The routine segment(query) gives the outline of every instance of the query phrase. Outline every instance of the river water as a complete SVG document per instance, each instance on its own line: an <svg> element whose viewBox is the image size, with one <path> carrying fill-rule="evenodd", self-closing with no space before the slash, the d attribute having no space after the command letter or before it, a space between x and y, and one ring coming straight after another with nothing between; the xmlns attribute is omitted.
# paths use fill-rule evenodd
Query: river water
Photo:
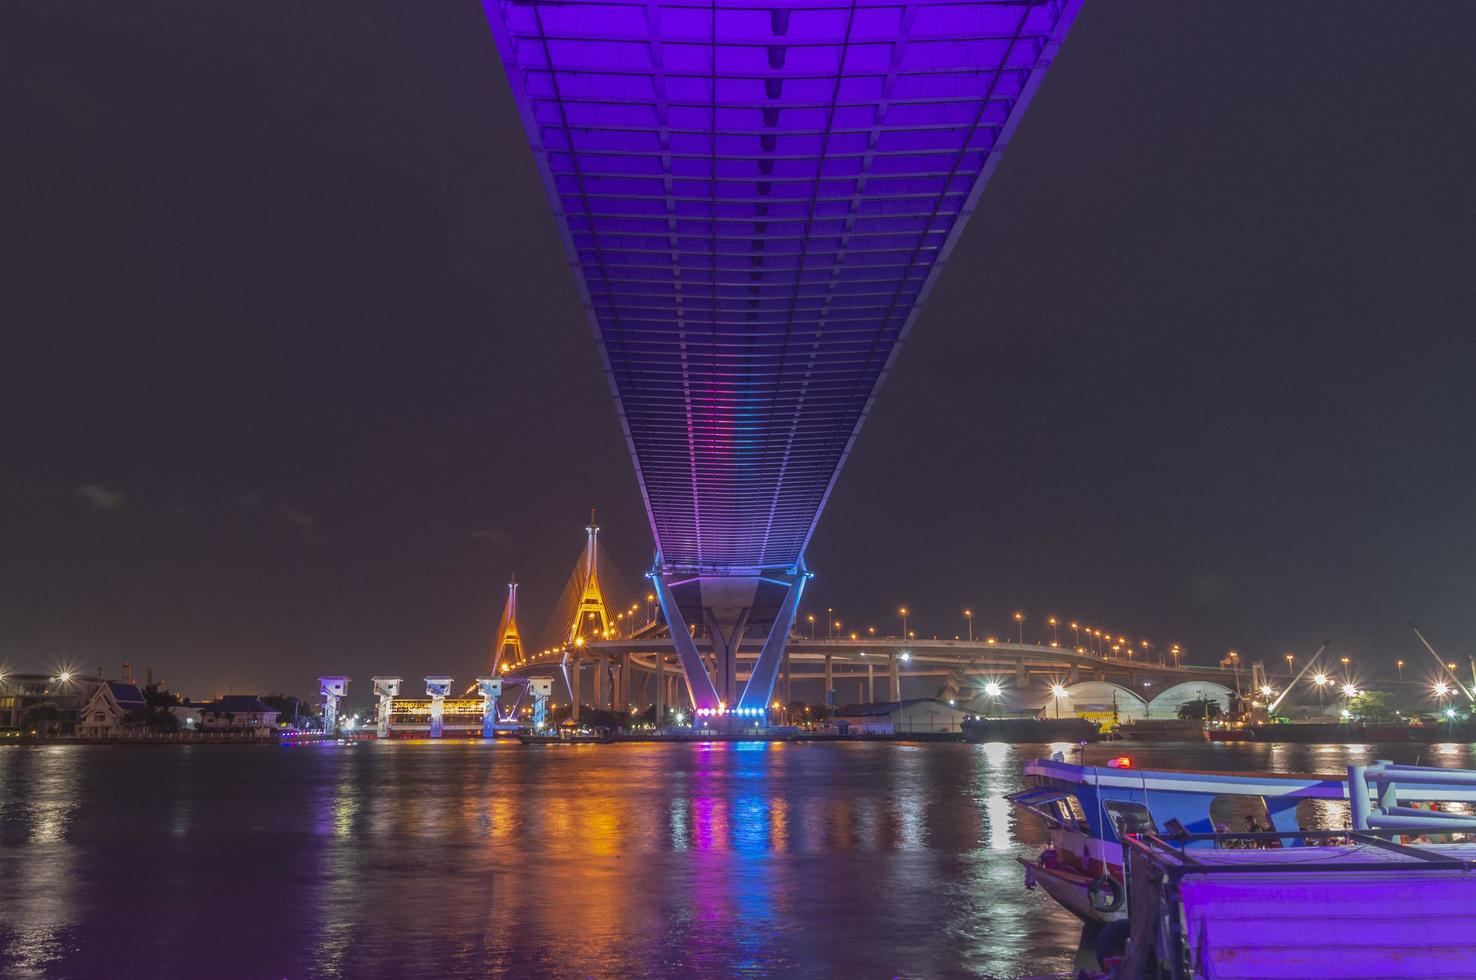
<svg viewBox="0 0 1476 980"><path fill-rule="evenodd" d="M1022 786L1021 764L1063 746L869 743L634 744L545 747L451 741L299 746L54 746L0 748L0 976L146 977L667 976L1012 977L1069 971L1080 926L1042 893L1025 891L1016 857L1037 851L1044 830L1003 798ZM1142 765L1239 771L1343 772L1347 764L1380 758L1454 766L1473 766L1473 746L1201 745L1126 748ZM1090 748L1088 762L1125 753L1122 744Z"/></svg>

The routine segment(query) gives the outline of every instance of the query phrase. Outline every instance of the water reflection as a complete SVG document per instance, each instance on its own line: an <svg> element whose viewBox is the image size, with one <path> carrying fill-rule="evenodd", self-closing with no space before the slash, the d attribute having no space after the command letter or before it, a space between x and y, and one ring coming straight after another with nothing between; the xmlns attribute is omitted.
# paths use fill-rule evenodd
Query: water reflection
<svg viewBox="0 0 1476 980"><path fill-rule="evenodd" d="M0 852L0 881L4 881L0 910L0 937L5 951L0 960L0 974L19 977L46 976L63 960L79 918L78 849L69 842L70 832L78 815L84 779L71 765L77 754L74 747L51 746L32 751L0 750L0 838L5 846Z"/></svg>
<svg viewBox="0 0 1476 980"><path fill-rule="evenodd" d="M1043 894L1023 890L1018 857L1032 855L1044 839L1040 823L1009 806L1024 761L1059 751L1074 759L1074 745L636 745L535 748L479 742L281 749L262 747L0 748L0 976L108 976L117 949L150 936L149 973L189 977L214 950L234 949L229 973L248 976L393 977L413 974L622 976L709 975L1024 975L1067 971L1078 927ZM1471 746L1308 746L1244 744L1132 747L1139 765L1248 771L1341 771L1374 759L1471 766ZM1323 802L1308 821L1336 830L1346 824L1346 807ZM1121 752L1091 747L1088 763Z"/></svg>

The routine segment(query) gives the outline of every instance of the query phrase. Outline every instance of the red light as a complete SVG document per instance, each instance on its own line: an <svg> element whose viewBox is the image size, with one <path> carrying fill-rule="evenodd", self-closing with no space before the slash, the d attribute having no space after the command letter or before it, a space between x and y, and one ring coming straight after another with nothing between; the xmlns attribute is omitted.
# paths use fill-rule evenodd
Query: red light
<svg viewBox="0 0 1476 980"><path fill-rule="evenodd" d="M1130 757L1124 756L1108 760L1107 765L1111 768L1132 768L1132 763Z"/></svg>

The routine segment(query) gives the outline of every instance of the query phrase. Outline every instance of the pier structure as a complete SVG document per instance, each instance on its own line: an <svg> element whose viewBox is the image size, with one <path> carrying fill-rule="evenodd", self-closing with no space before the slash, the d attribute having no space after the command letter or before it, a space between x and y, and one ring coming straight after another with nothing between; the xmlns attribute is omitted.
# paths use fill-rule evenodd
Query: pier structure
<svg viewBox="0 0 1476 980"><path fill-rule="evenodd" d="M538 730L546 727L548 718L548 703L552 694L554 681L552 677L542 676L528 678L528 692L533 699L532 712L533 729Z"/></svg>
<svg viewBox="0 0 1476 980"><path fill-rule="evenodd" d="M497 702L502 692L502 680L497 677L477 677L477 684L482 700L482 736L489 738L494 737L498 722L497 711Z"/></svg>
<svg viewBox="0 0 1476 980"><path fill-rule="evenodd" d="M320 694L323 698L323 733L334 734L338 732L338 707L340 700L347 696L347 689L350 678L342 675L319 677Z"/></svg>
<svg viewBox="0 0 1476 980"><path fill-rule="evenodd" d="M426 693L430 700L429 711L429 738L442 738L444 728L445 701L451 690L453 678L441 675L434 675L425 677Z"/></svg>
<svg viewBox="0 0 1476 980"><path fill-rule="evenodd" d="M400 694L402 678L397 676L374 676L372 682L377 699L376 714L376 731L379 738L387 737L389 733L394 701Z"/></svg>

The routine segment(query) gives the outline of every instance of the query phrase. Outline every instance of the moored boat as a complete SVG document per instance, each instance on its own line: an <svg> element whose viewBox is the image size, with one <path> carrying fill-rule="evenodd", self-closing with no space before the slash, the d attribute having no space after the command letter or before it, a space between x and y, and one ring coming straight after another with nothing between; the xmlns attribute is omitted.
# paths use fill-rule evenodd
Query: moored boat
<svg viewBox="0 0 1476 980"><path fill-rule="evenodd" d="M1245 774L1137 769L1126 756L1111 760L1105 768L1070 764L1059 757L1027 763L1024 772L1033 785L1007 797L1018 807L1041 818L1048 828L1049 845L1033 859L1023 859L1026 887L1040 887L1085 922L1106 923L1125 917L1124 844L1132 836L1167 832L1195 835L1261 830L1285 834L1299 833L1298 808L1305 800L1350 801L1350 781L1337 776L1310 774ZM1418 801L1476 803L1476 772L1466 784L1429 770L1412 770L1400 787L1400 798ZM1213 843L1196 842L1193 846L1215 847Z"/></svg>
<svg viewBox="0 0 1476 980"><path fill-rule="evenodd" d="M1037 743L1066 742L1096 742L1100 736L1099 725L1089 720L1075 717L1054 719L1048 718L993 718L978 717L965 719L960 725L965 740L978 743L990 742Z"/></svg>

